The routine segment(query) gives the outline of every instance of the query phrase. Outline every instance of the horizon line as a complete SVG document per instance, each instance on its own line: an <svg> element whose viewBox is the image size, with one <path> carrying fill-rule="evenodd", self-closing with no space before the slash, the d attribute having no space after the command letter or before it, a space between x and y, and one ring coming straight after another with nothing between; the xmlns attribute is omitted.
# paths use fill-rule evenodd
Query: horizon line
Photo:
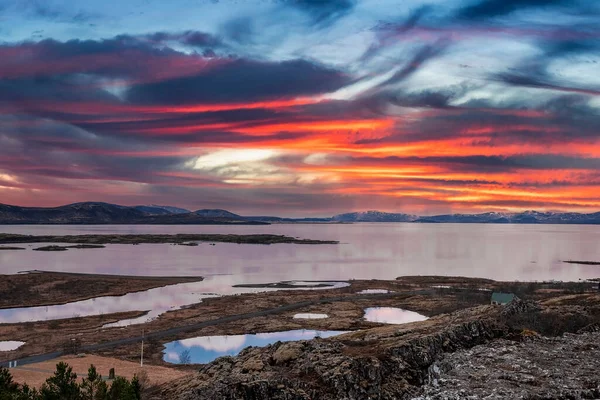
<svg viewBox="0 0 600 400"><path fill-rule="evenodd" d="M162 207L177 208L188 211L192 213L205 210L218 210L228 212L243 217L274 217L292 219L321 219L332 218L339 215L358 213L365 213L374 212L388 214L398 214L419 217L432 217L448 215L480 215L493 213L514 215L515 214L523 214L528 212L564 214L571 214L588 215L600 213L600 210L588 212L557 210L549 210L541 211L534 209L528 209L520 211L485 211L473 213L457 212L438 213L426 214L410 213L398 211L384 211L375 209L338 212L330 216L293 217L283 216L276 214L247 214L234 212L224 208L205 208L191 209L185 207L161 204L144 204L126 205L101 201L82 201L71 203L63 204L56 206L25 206L3 203L0 202L0 206L16 207L29 209L33 208L44 209L51 209L65 207L80 204L104 204L108 205L128 208L145 207Z"/></svg>

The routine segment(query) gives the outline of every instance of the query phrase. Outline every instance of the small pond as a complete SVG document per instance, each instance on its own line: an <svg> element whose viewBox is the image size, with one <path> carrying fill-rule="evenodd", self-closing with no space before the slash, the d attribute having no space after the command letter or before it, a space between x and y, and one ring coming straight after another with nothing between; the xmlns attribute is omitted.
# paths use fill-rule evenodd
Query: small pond
<svg viewBox="0 0 600 400"><path fill-rule="evenodd" d="M386 307L365 308L365 321L390 324L402 324L427 320L427 317L418 313L398 308Z"/></svg>
<svg viewBox="0 0 600 400"><path fill-rule="evenodd" d="M386 294L392 292L386 289L365 289L358 292L356 293L361 294Z"/></svg>
<svg viewBox="0 0 600 400"><path fill-rule="evenodd" d="M167 363L185 363L202 364L209 363L219 357L224 356L232 356L236 355L245 348L250 346L263 347L278 341L285 342L291 341L308 340L318 337L327 338L346 333L345 331L292 330L283 332L263 333L240 335L206 336L187 339L166 343L163 358ZM186 355L190 358L185 361Z"/></svg>
<svg viewBox="0 0 600 400"><path fill-rule="evenodd" d="M296 319L324 319L328 318L328 314L312 313L297 313L299 314L295 314L293 318Z"/></svg>
<svg viewBox="0 0 600 400"><path fill-rule="evenodd" d="M0 352L16 350L17 349L25 344L25 342L17 341L0 341Z"/></svg>

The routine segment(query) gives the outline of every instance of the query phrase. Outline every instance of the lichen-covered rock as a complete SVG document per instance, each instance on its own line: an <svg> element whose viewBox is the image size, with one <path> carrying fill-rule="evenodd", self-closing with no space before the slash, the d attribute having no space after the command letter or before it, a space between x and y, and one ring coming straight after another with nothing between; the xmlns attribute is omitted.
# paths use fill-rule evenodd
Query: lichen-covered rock
<svg viewBox="0 0 600 400"><path fill-rule="evenodd" d="M281 365L298 358L302 354L303 350L303 346L302 342L289 342L281 345L275 352L272 357L272 358L276 365Z"/></svg>
<svg viewBox="0 0 600 400"><path fill-rule="evenodd" d="M253 371L260 371L265 368L264 367L264 363L258 358L253 358L246 360L242 365L242 370Z"/></svg>
<svg viewBox="0 0 600 400"><path fill-rule="evenodd" d="M541 308L535 301L527 300L522 300L516 297L502 309L502 316L509 316L517 314L533 312L537 312L541 310Z"/></svg>
<svg viewBox="0 0 600 400"><path fill-rule="evenodd" d="M586 326L578 331L577 333L596 332L600 332L600 323L593 323L591 324Z"/></svg>
<svg viewBox="0 0 600 400"><path fill-rule="evenodd" d="M585 333L575 335L569 334L556 338L535 337L524 342L517 342L500 339L490 343L446 355L430 367L429 381L423 388L423 393L413 399L418 400L485 399L495 400L506 399L554 400L565 399L600 399L600 333Z"/></svg>

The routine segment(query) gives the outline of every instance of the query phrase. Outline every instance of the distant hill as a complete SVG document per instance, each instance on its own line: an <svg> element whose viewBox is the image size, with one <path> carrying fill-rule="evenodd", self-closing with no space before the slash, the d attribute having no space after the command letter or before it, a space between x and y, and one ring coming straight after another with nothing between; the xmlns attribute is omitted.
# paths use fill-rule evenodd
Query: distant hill
<svg viewBox="0 0 600 400"><path fill-rule="evenodd" d="M134 208L151 215L159 215L180 214L184 214L192 212L186 209L175 207L155 205L141 205L139 206L135 206Z"/></svg>
<svg viewBox="0 0 600 400"><path fill-rule="evenodd" d="M600 224L600 212L588 214L573 213L525 211L520 213L500 213L466 214L453 214L425 217L421 217L415 222L430 223L502 223L525 224Z"/></svg>
<svg viewBox="0 0 600 400"><path fill-rule="evenodd" d="M413 222L415 221L420 217L413 215L398 213L388 213L377 211L367 211L365 212L355 212L335 215L332 219L333 221L342 222Z"/></svg>
<svg viewBox="0 0 600 400"><path fill-rule="evenodd" d="M244 218L239 215L230 212L226 210L220 209L203 209L193 212L197 215L208 218L226 218L237 219Z"/></svg>
<svg viewBox="0 0 600 400"><path fill-rule="evenodd" d="M355 212L339 214L329 218L288 218L273 216L242 216L223 209L203 209L192 212L182 208L156 205L124 206L100 202L84 202L50 208L32 207L23 207L0 204L0 224L191 224L245 224L256 224L261 225L283 223L349 223L374 222L439 223L502 223L525 224L600 224L600 212L590 214L528 211L517 213L504 213L492 212L477 214L450 214L431 216L421 216L399 213L389 213L378 211Z"/></svg>
<svg viewBox="0 0 600 400"><path fill-rule="evenodd" d="M473 214L452 214L432 216L421 217L417 219L417 222L430 223L511 223L511 214L509 214L490 212L491 213Z"/></svg>
<svg viewBox="0 0 600 400"><path fill-rule="evenodd" d="M262 222L247 221L239 218L226 218L206 217L183 209L161 206L139 206L131 207L99 202L85 202L50 208L32 207L23 207L0 204L0 224L140 224L266 224Z"/></svg>
<svg viewBox="0 0 600 400"><path fill-rule="evenodd" d="M332 217L332 221L341 222L405 222L428 223L489 223L536 224L600 224L600 212L591 214L548 212L527 211L519 213L504 213L492 212L477 214L449 214L430 216L419 216L407 214L389 213L377 211L366 211L341 214Z"/></svg>
<svg viewBox="0 0 600 400"><path fill-rule="evenodd" d="M0 222L4 224L93 224L122 223L143 218L147 214L134 208L99 202L89 202L87 203L78 203L51 208L42 208L24 207L5 205L0 205Z"/></svg>
<svg viewBox="0 0 600 400"><path fill-rule="evenodd" d="M272 223L298 223L302 222L309 223L328 222L332 222L332 218L287 218L272 216L243 216L221 209L203 209L201 210L195 211L195 214L208 218L222 218L234 220Z"/></svg>

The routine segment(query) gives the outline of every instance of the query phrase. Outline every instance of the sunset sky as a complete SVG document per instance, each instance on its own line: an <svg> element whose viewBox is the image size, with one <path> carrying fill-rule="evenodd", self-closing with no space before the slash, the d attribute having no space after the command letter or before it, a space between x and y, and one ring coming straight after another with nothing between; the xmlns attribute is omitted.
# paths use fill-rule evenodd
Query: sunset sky
<svg viewBox="0 0 600 400"><path fill-rule="evenodd" d="M53 206L82 201L104 201L126 205L163 204L192 208L223 208L242 214L327 216L340 212L371 209L427 215L454 212L535 210L600 211L600 2L592 0L361 0L169 0L0 0L0 203L30 206Z"/></svg>

